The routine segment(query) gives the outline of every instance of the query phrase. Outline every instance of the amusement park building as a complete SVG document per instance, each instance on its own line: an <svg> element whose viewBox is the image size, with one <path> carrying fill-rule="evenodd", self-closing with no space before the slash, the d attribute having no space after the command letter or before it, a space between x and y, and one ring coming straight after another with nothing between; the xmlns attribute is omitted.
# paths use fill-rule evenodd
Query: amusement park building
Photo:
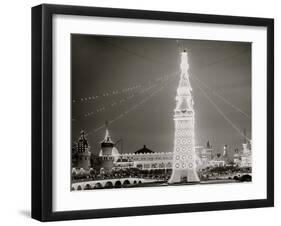
<svg viewBox="0 0 281 226"><path fill-rule="evenodd" d="M86 138L85 137L84 132L82 132L74 149L72 157L72 168L88 170L91 168L98 168L107 171L130 168L137 168L141 170L163 169L165 170L172 169L173 163L173 152L155 152L146 147L145 145L140 149L132 153L119 153L119 152L114 143L110 137L108 129L106 129L105 137L101 143L101 148L99 156L91 156L90 147ZM208 141L206 146L195 146L196 158L196 162L197 170L203 169L207 167L212 167L225 166L227 163L227 155L226 149L223 155L214 154L214 150ZM251 151L247 144L243 144L243 148L241 153L234 153L234 163L240 167L251 167Z"/></svg>

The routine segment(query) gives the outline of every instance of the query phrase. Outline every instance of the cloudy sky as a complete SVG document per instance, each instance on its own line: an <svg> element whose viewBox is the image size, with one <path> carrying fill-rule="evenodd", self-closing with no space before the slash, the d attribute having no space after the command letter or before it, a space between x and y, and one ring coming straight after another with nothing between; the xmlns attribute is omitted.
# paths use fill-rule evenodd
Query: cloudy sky
<svg viewBox="0 0 281 226"><path fill-rule="evenodd" d="M217 152L221 152L223 145L227 144L232 152L236 146L240 148L243 138L225 119L205 96L199 87L201 87L219 108L233 123L240 130L246 129L248 137L251 137L251 120L239 111L240 110L247 115L251 116L251 43L192 40L186 40L122 37L96 36L72 34L72 69L72 141L77 140L80 130L85 130L93 152L98 153L100 149L99 143L104 137L105 129L101 127L105 121L114 120L109 126L111 136L114 141L123 140L123 152L133 152L141 148L144 144L153 151L162 152L173 151L174 128L173 113L175 106L176 89L179 81L179 75L175 74L179 69L180 62L179 45L188 51L189 57L191 83L193 90L195 114L195 137L197 145L205 145L208 140L215 148ZM224 98L239 110L232 107L216 95L217 94ZM120 152L121 145L116 145Z"/></svg>

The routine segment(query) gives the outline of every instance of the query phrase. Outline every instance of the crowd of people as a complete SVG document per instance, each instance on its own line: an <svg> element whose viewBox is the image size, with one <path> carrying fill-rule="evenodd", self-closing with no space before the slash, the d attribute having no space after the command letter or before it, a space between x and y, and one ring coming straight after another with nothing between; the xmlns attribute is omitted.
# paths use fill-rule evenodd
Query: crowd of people
<svg viewBox="0 0 281 226"><path fill-rule="evenodd" d="M97 180L111 179L122 178L137 178L154 179L160 181L167 182L171 175L173 169L157 169L143 170L136 168L114 169L110 171L106 171L101 168L100 170L92 169L87 170L81 169L73 169L72 174L72 182L84 181ZM202 169L198 171L198 175L201 181L216 180L225 179L234 180L238 180L244 175L251 175L251 167L240 168L236 166L219 166L217 167L209 167Z"/></svg>
<svg viewBox="0 0 281 226"><path fill-rule="evenodd" d="M226 179L231 180L239 180L242 176L247 175L249 175L250 176L252 171L251 167L246 167L242 168L237 166L219 166L215 167L208 167L199 171L198 173L201 181L214 180Z"/></svg>
<svg viewBox="0 0 281 226"><path fill-rule="evenodd" d="M91 169L87 170L79 169L77 171L75 168L72 172L72 182L84 181L89 180L101 180L105 179L126 178L142 178L160 180L167 181L170 177L172 170L170 169L167 170L161 169L141 170L137 168L126 168L122 169L114 169L111 171L106 171L102 169L98 170Z"/></svg>

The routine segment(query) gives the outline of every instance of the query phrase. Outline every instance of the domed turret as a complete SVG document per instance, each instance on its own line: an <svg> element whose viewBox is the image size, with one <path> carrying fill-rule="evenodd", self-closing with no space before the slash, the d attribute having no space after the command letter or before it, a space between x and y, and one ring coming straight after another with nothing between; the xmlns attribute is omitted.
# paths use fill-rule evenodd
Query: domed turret
<svg viewBox="0 0 281 226"><path fill-rule="evenodd" d="M150 154L155 152L151 150L146 147L146 145L143 145L143 148L140 149L135 152L135 154Z"/></svg>
<svg viewBox="0 0 281 226"><path fill-rule="evenodd" d="M106 122L106 131L105 136L101 143L101 149L100 156L102 160L102 168L106 171L111 171L114 165L114 161L116 161L118 157L116 159L116 149L118 154L119 154L117 149L114 147L114 143L111 139L108 128L108 124Z"/></svg>
<svg viewBox="0 0 281 226"><path fill-rule="evenodd" d="M114 142L111 140L110 135L108 129L107 127L105 137L101 143L102 155L112 155L112 150L114 146Z"/></svg>

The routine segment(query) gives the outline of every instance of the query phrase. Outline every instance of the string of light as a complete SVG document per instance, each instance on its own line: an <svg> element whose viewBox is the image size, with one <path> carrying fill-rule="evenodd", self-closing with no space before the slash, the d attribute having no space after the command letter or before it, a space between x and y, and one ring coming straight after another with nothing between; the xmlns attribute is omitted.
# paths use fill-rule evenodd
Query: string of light
<svg viewBox="0 0 281 226"><path fill-rule="evenodd" d="M143 88L143 89L137 92L133 93L128 96L124 97L121 99L113 102L106 107L103 105L96 109L96 110L84 113L84 114L78 117L74 120L72 121L76 121L76 120L90 117L95 116L99 113L104 112L107 110L110 110L111 108L119 106L121 104L123 104L140 95L142 95L148 92L152 89L157 87L157 86L171 78L176 76L177 74L177 72L167 75L163 76L162 76L154 80L154 82L153 84L151 79L149 82Z"/></svg>
<svg viewBox="0 0 281 226"><path fill-rule="evenodd" d="M84 117L88 117L93 116L99 113L104 112L107 110L109 110L111 108L119 106L121 104L123 104L128 101L132 99L133 98L138 96L138 94L144 94L159 84L154 84L149 87L143 90L138 93L134 93L129 96L123 98L117 101L113 102L106 107L104 106L99 107L99 108L94 111L88 112L84 114Z"/></svg>
<svg viewBox="0 0 281 226"><path fill-rule="evenodd" d="M206 85L207 84L203 82L197 77L193 77L191 78L197 80L197 82L201 84L206 88L214 95L218 97L224 102L230 106L234 109L242 114L246 117L250 119L250 116L239 108L233 104L225 98L215 91L210 88L210 87Z"/></svg>
<svg viewBox="0 0 281 226"><path fill-rule="evenodd" d="M105 97L110 97L114 95L124 94L135 91L144 85L140 84L138 84L127 88L119 89L109 90L101 94L98 94L90 96L82 97L77 99L73 99L72 102L74 103L78 103L80 102L85 103L89 103L90 101L94 101L100 98Z"/></svg>
<svg viewBox="0 0 281 226"><path fill-rule="evenodd" d="M197 81L197 86L202 93L206 98L214 107L228 123L232 126L234 130L236 130L238 134L242 136L243 138L247 139L248 142L251 142L251 139L250 139L241 131L240 130L232 121L228 118L218 106L209 96L202 88L198 82Z"/></svg>
<svg viewBox="0 0 281 226"><path fill-rule="evenodd" d="M108 97L114 95L130 92L135 90L145 85L143 84L137 84L130 87L117 90L110 90L101 94L97 95L93 95L84 97L77 98L72 100L73 103L83 102L84 103L98 99L102 97ZM158 64L164 64L161 62L157 62L154 60L138 54L133 51L124 48L112 43L108 41L103 41L111 45L116 48L121 49L131 54L155 63ZM247 49L240 52L234 54L230 56L227 56L223 58L209 64L202 66L201 69L205 69L207 67L217 64L221 62L241 55L248 52L248 50ZM218 94L214 94L216 95L231 106L235 108L235 106ZM183 49L183 43L181 47L180 45L180 41L176 39L178 49L181 50ZM249 115L244 112L240 109L236 107L238 111L250 119ZM162 75L160 78L161 79Z"/></svg>
<svg viewBox="0 0 281 226"><path fill-rule="evenodd" d="M148 96L144 98L139 102L131 107L127 110L123 112L113 119L109 121L108 120L109 124L111 124L119 120L131 112L138 108L145 103L156 94L160 92L172 79L174 77L170 77L162 86L154 91ZM88 134L90 135L97 132L102 129L105 128L105 124L102 125L94 129L93 132L89 132Z"/></svg>
<svg viewBox="0 0 281 226"><path fill-rule="evenodd" d="M148 82L140 84L136 84L129 87L118 89L109 90L100 94L91 95L78 98L72 100L73 103L89 103L93 101L97 100L103 97L111 97L116 95L129 94L130 96L130 93L136 92L141 88L146 86L150 84L150 83L157 82L167 79L167 77L170 75L166 75L162 76L159 76L158 78L151 80L148 81Z"/></svg>
<svg viewBox="0 0 281 226"><path fill-rule="evenodd" d="M221 62L229 60L234 58L239 57L244 54L248 53L249 51L248 49L244 49L244 50L238 52L231 55L226 56L222 58L209 63L201 66L200 68L203 69L205 69L211 66L221 63Z"/></svg>
<svg viewBox="0 0 281 226"><path fill-rule="evenodd" d="M107 44L113 47L133 56L137 57L146 61L146 62L152 64L150 63L161 65L168 65L171 63L169 62L163 62L158 60L154 58L149 57L136 52L124 47L117 44L104 39L99 39L99 41L103 41L102 42Z"/></svg>
<svg viewBox="0 0 281 226"><path fill-rule="evenodd" d="M198 86L201 91L204 95L215 108L224 118L240 135L244 137L249 141L251 140L243 134L239 129L221 110L212 100L199 84L198 85ZM144 102L140 102L131 107L128 111L126 111L119 115L115 118L108 122L112 123L124 117L125 115L134 110L140 105L146 102L145 100L146 98L143 99ZM228 59L228 58L232 58L244 53L245 51L239 53L232 56L225 57L224 59L221 59L208 65L203 65L205 66L201 67L202 69L213 65L221 62ZM109 91L102 94L97 97L93 96L95 97L95 99L102 97L106 97L111 95L115 95L119 94L121 90L111 90L111 92ZM221 96L218 98L224 99L224 102L228 103L231 106L235 108L235 107L234 105ZM143 56L140 56L132 51L125 50L129 53L143 58ZM93 130L96 132L105 127L105 125L103 125ZM236 107L238 109L241 111L238 111L247 117L250 118L247 114L240 109ZM161 86L159 91L159 89L152 93L152 96L156 93L163 89L164 86ZM103 106L98 109L100 113L101 112L105 111L105 107ZM86 97L87 99L85 100L85 96L82 101L84 102L88 102L90 97ZM116 106L118 104L116 103L112 103L112 106ZM124 89L124 92L128 92L131 90L129 89L126 91ZM138 84L141 85L137 88L142 88L142 84ZM90 100L94 100L92 95ZM146 59L151 62L152 62L151 59ZM81 98L77 100L81 102ZM149 95L148 98L151 98L151 95ZM155 62L153 63L158 63L159 65L159 62ZM217 95L213 93L214 95L218 96L219 94ZM179 45L178 43L178 48L180 48ZM199 83L199 81L196 82ZM112 92L115 91L114 93Z"/></svg>

